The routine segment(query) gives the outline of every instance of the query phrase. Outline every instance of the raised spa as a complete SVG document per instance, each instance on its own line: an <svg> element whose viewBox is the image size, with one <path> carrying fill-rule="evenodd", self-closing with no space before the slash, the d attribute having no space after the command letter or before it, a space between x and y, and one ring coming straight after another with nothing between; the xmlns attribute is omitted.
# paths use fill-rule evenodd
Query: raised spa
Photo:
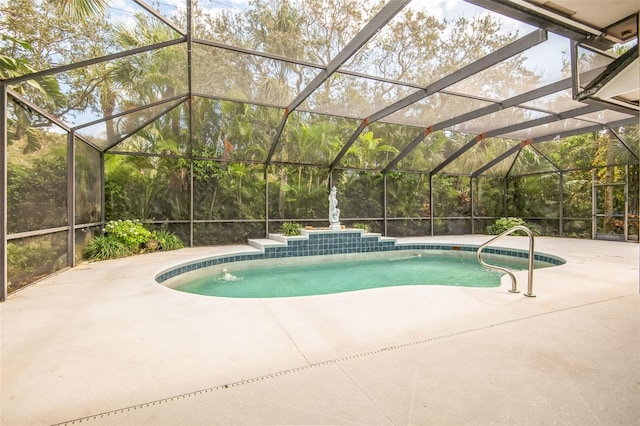
<svg viewBox="0 0 640 426"><path fill-rule="evenodd" d="M305 232L302 237L286 237L271 235L269 240L249 240L250 244L260 250L203 259L166 270L157 276L156 280L175 290L218 297L259 298L307 296L404 285L438 285L480 287L499 287L502 274L479 266L475 256L477 246L425 243L398 244L395 239L382 237L378 234L365 234L358 230L343 231ZM528 253L522 250L490 247L485 249L485 253L492 258L492 263L512 269L526 270ZM563 264L564 260L537 252L534 256L536 268Z"/></svg>

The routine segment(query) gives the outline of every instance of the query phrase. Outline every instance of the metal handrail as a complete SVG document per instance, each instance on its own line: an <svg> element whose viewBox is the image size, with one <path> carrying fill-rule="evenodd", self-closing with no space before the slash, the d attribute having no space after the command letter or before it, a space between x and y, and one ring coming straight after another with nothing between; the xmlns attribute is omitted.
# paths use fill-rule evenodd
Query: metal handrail
<svg viewBox="0 0 640 426"><path fill-rule="evenodd" d="M527 291L524 295L528 297L536 297L533 293L533 276L534 254L534 236L530 229L524 226L518 225L500 234L481 245L477 251L477 258L480 264L485 267L501 271L509 275L512 281L512 289L508 292L518 293L516 279L514 274L509 269L494 265L488 264L481 258L482 250L493 242L518 230L523 231L529 236L528 277L528 287Z"/></svg>

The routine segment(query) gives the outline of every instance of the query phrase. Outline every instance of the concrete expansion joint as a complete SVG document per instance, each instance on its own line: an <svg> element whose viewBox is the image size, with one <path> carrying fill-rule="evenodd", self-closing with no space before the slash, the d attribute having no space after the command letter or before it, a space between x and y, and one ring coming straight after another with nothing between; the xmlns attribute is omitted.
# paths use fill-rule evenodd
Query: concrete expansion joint
<svg viewBox="0 0 640 426"><path fill-rule="evenodd" d="M72 425L99 419L143 408L145 408L177 400L196 396L213 391L221 391L231 388L236 387L291 374L315 368L325 366L382 353L428 343L478 331L492 327L492 324L488 326L463 330L456 332L420 340L361 353L346 356L334 359L317 362L306 365L251 378L190 392L161 399L97 414L54 424L52 426Z"/></svg>
<svg viewBox="0 0 640 426"><path fill-rule="evenodd" d="M320 367L339 363L355 359L439 341L488 329L549 314L580 308L621 298L627 297L630 295L623 295L606 299L569 307L557 309L553 311L540 313L474 328L465 329L437 336L374 350L309 364L268 374L221 385L211 387L165 398L140 404L54 424L51 426L72 425L103 418L139 409L153 406L181 399L188 398L214 391L222 391L227 389L287 375Z"/></svg>

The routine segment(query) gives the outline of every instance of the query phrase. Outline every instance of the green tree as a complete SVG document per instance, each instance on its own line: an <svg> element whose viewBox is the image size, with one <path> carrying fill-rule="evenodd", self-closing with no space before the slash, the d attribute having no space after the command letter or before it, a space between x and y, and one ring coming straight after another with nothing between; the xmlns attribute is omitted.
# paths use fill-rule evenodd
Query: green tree
<svg viewBox="0 0 640 426"><path fill-rule="evenodd" d="M373 131L369 131L361 133L356 144L355 142L347 151L344 163L349 166L364 169L377 168L381 166L383 162L378 159L382 156L385 160L389 160L392 153L393 157L399 153L398 149L390 145L386 144L384 139L380 137L375 137Z"/></svg>
<svg viewBox="0 0 640 426"><path fill-rule="evenodd" d="M27 166L9 162L7 172L7 198L8 232L13 233L57 227L66 225L67 212L66 211L67 201L66 197L67 169L66 159L62 156L50 153L49 155L34 158Z"/></svg>
<svg viewBox="0 0 640 426"><path fill-rule="evenodd" d="M389 217L428 217L430 213L429 200L429 178L427 174L402 172L392 172L387 174L387 199L388 211L387 213Z"/></svg>
<svg viewBox="0 0 640 426"><path fill-rule="evenodd" d="M6 42L1 46L0 55L12 58L20 63L28 63L29 69L19 69L20 74L48 69L58 65L70 64L89 57L97 57L107 54L109 47L109 22L101 15L93 15L91 20L80 13L79 17L72 18L65 11L63 2L27 0L9 0L0 6L0 32L6 40L20 40L26 43ZM78 71L58 74L44 79L49 93L45 93L27 83L16 86L14 90L21 90L23 94L55 115L60 116L71 111L83 111L92 105L90 93L95 81ZM59 96L55 88L55 83L64 88L64 96ZM82 1L75 0L74 4ZM42 85L44 81L37 81Z"/></svg>

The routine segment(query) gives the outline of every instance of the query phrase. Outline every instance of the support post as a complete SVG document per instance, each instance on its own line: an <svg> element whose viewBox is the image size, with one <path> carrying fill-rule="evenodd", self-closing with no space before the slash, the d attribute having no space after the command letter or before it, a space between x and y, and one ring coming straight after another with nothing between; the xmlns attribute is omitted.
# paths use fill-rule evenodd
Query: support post
<svg viewBox="0 0 640 426"><path fill-rule="evenodd" d="M195 190L194 185L194 159L192 154L189 162L190 166L190 210L189 233L189 248L194 246L194 199L194 194ZM191 104L191 100L190 98L189 104Z"/></svg>
<svg viewBox="0 0 640 426"><path fill-rule="evenodd" d="M564 206L564 195L563 191L564 183L564 175L561 170L559 173L559 230L559 237L563 237L564 231L564 223L563 225L564 217L564 212L563 214Z"/></svg>
<svg viewBox="0 0 640 426"><path fill-rule="evenodd" d="M591 172L592 194L592 239L596 240L597 232L597 205L596 188L595 173L595 169L592 169Z"/></svg>
<svg viewBox="0 0 640 426"><path fill-rule="evenodd" d="M388 236L387 223L387 174L384 170L383 173L383 222L384 236Z"/></svg>
<svg viewBox="0 0 640 426"><path fill-rule="evenodd" d="M0 140L1 144L0 151L0 204L1 208L0 219L0 232L2 235L2 243L0 246L0 278L2 282L0 289L0 301L5 301L7 296L8 285L7 254L8 256L7 243L7 234L8 230L7 213L7 185L8 187L7 173L7 94L5 85L0 84Z"/></svg>
<svg viewBox="0 0 640 426"><path fill-rule="evenodd" d="M430 218L431 224L430 229L430 233L433 238L434 234L434 213L433 192L433 174L430 173L429 178L429 197L430 209L429 207L430 214Z"/></svg>
<svg viewBox="0 0 640 426"><path fill-rule="evenodd" d="M100 168L101 195L101 223L103 227L106 220L106 192L105 187L106 189L105 166L105 156L104 152L100 151L99 150Z"/></svg>
<svg viewBox="0 0 640 426"><path fill-rule="evenodd" d="M67 219L68 226L67 251L67 264L70 268L75 266L75 223L76 221L75 206L76 195L75 174L75 148L74 139L75 133L73 129L68 133L67 144Z"/></svg>
<svg viewBox="0 0 640 426"><path fill-rule="evenodd" d="M624 218L623 222L624 230L624 241L627 243L629 235L628 229L629 231L629 225L628 221L629 215L629 166L625 165L625 174L624 197Z"/></svg>
<svg viewBox="0 0 640 426"><path fill-rule="evenodd" d="M268 184L269 178L268 167L270 166L265 165L264 173L265 187L265 238L268 238L269 234L269 189Z"/></svg>
<svg viewBox="0 0 640 426"><path fill-rule="evenodd" d="M473 177L469 177L470 183L470 199L471 207L470 205L471 221L471 234L474 235L475 233L475 218L474 197L474 192Z"/></svg>
<svg viewBox="0 0 640 426"><path fill-rule="evenodd" d="M188 124L189 122L189 132L190 182L190 204L189 237L189 247L194 247L194 228L195 210L194 203L195 195L194 178L193 131L193 97L192 54L193 34L192 36L193 24L192 1L187 1L186 8L186 22L187 26L186 30L187 46L187 65L188 93L189 95L187 103L189 115ZM180 33L179 29L172 27L172 28Z"/></svg>

